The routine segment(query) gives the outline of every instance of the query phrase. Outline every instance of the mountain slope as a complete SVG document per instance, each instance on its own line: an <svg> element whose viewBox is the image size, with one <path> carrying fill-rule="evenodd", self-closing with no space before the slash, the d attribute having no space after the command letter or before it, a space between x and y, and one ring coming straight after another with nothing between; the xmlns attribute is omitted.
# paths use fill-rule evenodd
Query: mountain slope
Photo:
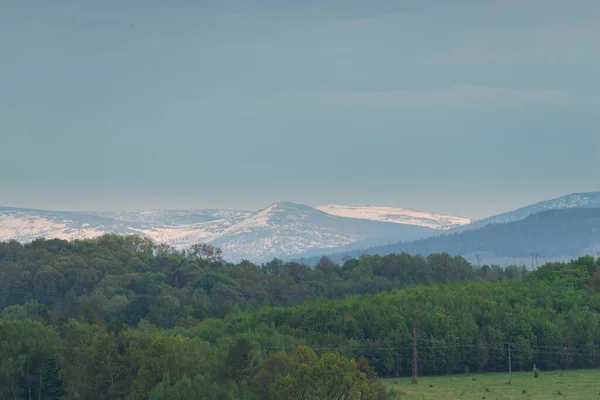
<svg viewBox="0 0 600 400"><path fill-rule="evenodd" d="M255 259L264 254L275 255L282 257L300 253L305 249L323 249L339 247L361 240L394 237L398 240L409 240L432 235L435 231L429 228L411 225L405 225L347 218L331 215L307 206L291 203L277 203L226 229L213 243L222 247L225 253L234 258L242 258Z"/></svg>
<svg viewBox="0 0 600 400"><path fill-rule="evenodd" d="M501 257L528 257L532 254L537 254L544 258L568 258L586 254L596 255L600 250L600 209L596 208L566 209L546 210L530 215L524 219L502 224L490 224L484 227L470 230L464 232L437 236L406 243L399 243L371 248L358 252L333 254L333 259L338 261L345 255L358 255L362 253L383 255L403 252L426 255L433 253L447 252L453 255L466 255L480 253Z"/></svg>
<svg viewBox="0 0 600 400"><path fill-rule="evenodd" d="M14 239L25 242L41 237L65 239L67 240L94 237L107 233L115 233L125 235L134 233L128 228L131 224L109 218L72 212L47 211L4 207L0 207L0 241Z"/></svg>
<svg viewBox="0 0 600 400"><path fill-rule="evenodd" d="M586 193L575 193L557 198L536 203L511 211L472 222L471 224L462 226L452 231L463 231L483 227L489 224L506 223L523 219L533 214L548 210L582 208L600 208L600 192L590 192Z"/></svg>
<svg viewBox="0 0 600 400"><path fill-rule="evenodd" d="M275 257L285 257L290 255L323 249L337 248L359 241L378 244L401 240L412 240L433 235L436 231L426 227L403 224L382 222L334 216L304 205L289 203L277 203L257 212L212 210L188 211L151 211L124 213L93 212L89 213L62 212L8 208L0 208L0 240L16 239L25 243L39 237L73 239L98 236L107 233L126 235L136 234L148 237L160 243L166 243L179 248L184 248L196 243L210 243L222 247L226 258L233 261L245 258L259 262Z"/></svg>
<svg viewBox="0 0 600 400"><path fill-rule="evenodd" d="M401 208L374 206L370 205L364 206L340 205L326 205L314 207L317 209L332 215L340 216L349 218L364 219L385 222L423 226L434 229L446 230L458 226L469 224L471 220L467 218L436 214Z"/></svg>

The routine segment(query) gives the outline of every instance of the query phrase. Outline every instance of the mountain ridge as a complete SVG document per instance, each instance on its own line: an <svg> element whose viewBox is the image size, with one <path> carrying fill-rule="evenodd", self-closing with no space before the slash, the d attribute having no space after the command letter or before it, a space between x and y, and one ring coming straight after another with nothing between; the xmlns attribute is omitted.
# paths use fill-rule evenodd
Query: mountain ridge
<svg viewBox="0 0 600 400"><path fill-rule="evenodd" d="M568 195L540 202L466 224L468 218L437 214L396 207L338 205L312 206L286 201L280 201L256 211L210 209L190 210L155 210L120 212L96 212L50 211L0 206L0 240L16 239L20 241L30 241L38 237L69 239L77 239L111 233L126 235L136 234L148 237L159 243L165 243L178 248L185 248L196 243L208 243L222 247L226 258L234 261L246 258L252 261L262 262L274 257L287 258L342 252L356 252L359 247L370 253L375 249L402 248L418 240L431 240L473 231L493 225L500 225L522 220L544 211L553 210L587 208L600 208L600 192L582 192Z"/></svg>
<svg viewBox="0 0 600 400"><path fill-rule="evenodd" d="M600 208L600 192L575 192L548 200L544 200L509 211L478 220L473 221L469 224L455 228L451 231L456 232L463 231L485 226L489 224L512 222L528 217L528 216L542 211L556 209L583 208Z"/></svg>
<svg viewBox="0 0 600 400"><path fill-rule="evenodd" d="M264 261L273 257L283 257L306 251L341 247L357 241L367 240L379 244L387 243L391 237L401 240L405 240L428 236L434 233L433 229L421 226L341 217L329 214L306 205L286 201L274 203L255 212L230 210L158 210L123 212L70 212L0 207L0 240L16 239L20 241L30 241L38 237L73 239L98 236L105 233L115 233L125 235L142 235L161 243L166 243L178 248L184 248L196 243L210 243L222 247L226 258L233 260L246 258L256 261Z"/></svg>

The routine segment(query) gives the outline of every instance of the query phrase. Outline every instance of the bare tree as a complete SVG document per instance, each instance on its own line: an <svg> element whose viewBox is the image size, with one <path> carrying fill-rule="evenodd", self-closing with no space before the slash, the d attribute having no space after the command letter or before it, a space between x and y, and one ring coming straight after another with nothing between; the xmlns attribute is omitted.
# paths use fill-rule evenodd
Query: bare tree
<svg viewBox="0 0 600 400"><path fill-rule="evenodd" d="M205 243L198 243L192 245L187 252L188 256L192 258L204 259L211 261L222 261L222 248Z"/></svg>

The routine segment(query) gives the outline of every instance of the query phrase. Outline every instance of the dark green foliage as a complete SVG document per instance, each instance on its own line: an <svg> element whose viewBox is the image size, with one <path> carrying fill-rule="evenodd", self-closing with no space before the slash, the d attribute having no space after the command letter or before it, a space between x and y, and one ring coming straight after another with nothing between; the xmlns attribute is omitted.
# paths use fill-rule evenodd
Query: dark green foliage
<svg viewBox="0 0 600 400"><path fill-rule="evenodd" d="M224 361L224 366L222 376L223 380L233 380L237 379L242 380L247 380L252 375L253 369L259 361L259 356L258 351L248 339L244 338L237 339L230 348Z"/></svg>
<svg viewBox="0 0 600 400"><path fill-rule="evenodd" d="M29 400L46 398L51 399L58 399L62 393L63 387L59 377L59 370L58 365L62 344L54 328L46 327L39 322L27 320L21 320L0 319L0 398L24 398Z"/></svg>

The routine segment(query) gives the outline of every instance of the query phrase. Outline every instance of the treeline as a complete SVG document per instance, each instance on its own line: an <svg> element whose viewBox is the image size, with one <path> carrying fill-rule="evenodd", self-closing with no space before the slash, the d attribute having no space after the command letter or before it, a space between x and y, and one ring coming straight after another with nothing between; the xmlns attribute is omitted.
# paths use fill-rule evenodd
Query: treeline
<svg viewBox="0 0 600 400"><path fill-rule="evenodd" d="M82 241L38 240L26 245L15 242L0 243L0 398L53 399L385 399L389 397L376 377L409 375L413 326L417 330L420 373L427 374L507 370L507 347L511 343L513 368L529 369L535 364L542 369L593 367L600 365L600 263L589 257L566 264L547 264L533 273L514 266L504 269L494 265L475 268L461 258L438 253L425 257L403 254L346 259L341 266L324 257L314 269L301 264L276 260L259 266L245 261L234 265L221 260L217 250L209 246L197 246L182 252L141 238L109 235Z"/></svg>
<svg viewBox="0 0 600 400"><path fill-rule="evenodd" d="M0 308L22 305L29 301L35 301L45 308L52 323L61 324L71 318L80 318L89 323L108 323L119 320L135 327L143 318L157 327L167 328L194 323L209 317L222 318L235 311L245 311L266 306L287 307L317 298L338 299L354 294L371 294L400 288L412 284L444 283L465 280L494 280L504 277L511 279L519 277L525 271L514 266L503 269L497 266L475 269L462 257L451 257L446 254L433 254L426 258L404 254L384 256L364 256L358 259L348 259L340 266L323 257L314 269L296 262L286 262L276 259L259 266L246 261L236 264L228 263L222 260L218 249L207 245L193 247L186 251L178 251L168 246L158 245L145 238L134 236L125 237L106 235L96 239L69 241L40 239L24 245L14 241L0 243Z"/></svg>

